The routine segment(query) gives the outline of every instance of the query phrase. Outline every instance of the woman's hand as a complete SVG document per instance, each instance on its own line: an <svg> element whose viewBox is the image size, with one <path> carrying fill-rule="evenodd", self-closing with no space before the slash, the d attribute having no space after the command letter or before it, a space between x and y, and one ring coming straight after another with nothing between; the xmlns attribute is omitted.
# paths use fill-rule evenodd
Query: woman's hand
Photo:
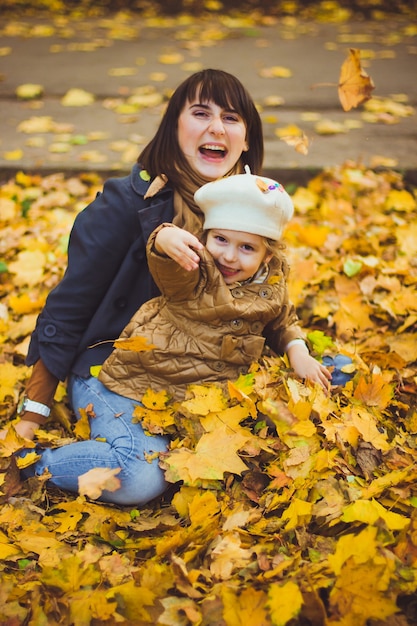
<svg viewBox="0 0 417 626"><path fill-rule="evenodd" d="M331 378L331 374L327 367L320 363L313 357L308 352L307 346L300 344L293 344L288 350L288 355L292 369L298 377L314 383L319 383L327 393L329 391Z"/></svg>
<svg viewBox="0 0 417 626"><path fill-rule="evenodd" d="M24 438L29 440L33 440L34 438L35 431L39 428L39 424L35 422L27 420L22 419L14 424L14 428L18 435ZM8 429L9 428L5 428L0 431L0 439L5 439L7 435Z"/></svg>
<svg viewBox="0 0 417 626"><path fill-rule="evenodd" d="M154 245L157 252L165 255L177 262L180 266L189 271L194 270L198 268L200 259L194 250L201 250L204 246L194 235L183 229L176 227L167 227L160 229L155 238Z"/></svg>

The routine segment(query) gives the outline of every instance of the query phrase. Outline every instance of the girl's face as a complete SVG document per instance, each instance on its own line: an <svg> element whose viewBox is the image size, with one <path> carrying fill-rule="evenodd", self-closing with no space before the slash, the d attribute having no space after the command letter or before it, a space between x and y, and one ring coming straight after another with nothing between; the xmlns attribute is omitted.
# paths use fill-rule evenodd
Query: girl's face
<svg viewBox="0 0 417 626"><path fill-rule="evenodd" d="M246 126L243 120L236 111L222 108L211 101L202 103L196 99L186 103L178 119L178 140L180 148L191 166L197 173L208 180L214 180L224 176L238 161L243 151L248 149L246 141Z"/></svg>
<svg viewBox="0 0 417 626"><path fill-rule="evenodd" d="M238 231L221 229L210 229L207 234L206 248L212 255L217 267L225 279L226 284L231 284L237 282L242 282L252 277L257 271L263 262L267 263L271 259L272 255L267 253L267 249L263 236Z"/></svg>

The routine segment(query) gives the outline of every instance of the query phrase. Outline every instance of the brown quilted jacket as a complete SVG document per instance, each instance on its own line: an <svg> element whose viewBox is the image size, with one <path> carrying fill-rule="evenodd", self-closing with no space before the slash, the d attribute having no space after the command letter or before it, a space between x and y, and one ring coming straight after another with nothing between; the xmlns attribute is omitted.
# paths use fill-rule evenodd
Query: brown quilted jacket
<svg viewBox="0 0 417 626"><path fill-rule="evenodd" d="M209 253L204 249L200 254L201 260L199 269L191 272L184 270L174 261L155 252L153 246L156 230L148 241L147 251L150 270L162 295L143 304L122 332L121 337L142 336L157 347L146 351L135 351L116 348L104 363L99 378L111 391L139 401L147 389L165 390L173 397L181 401L189 384L233 381L262 355L265 341L276 354L283 354L289 341L296 338L304 338L294 307L289 300L286 281L289 269L284 256L271 261L267 278L262 284L251 283L241 286L227 286Z"/></svg>

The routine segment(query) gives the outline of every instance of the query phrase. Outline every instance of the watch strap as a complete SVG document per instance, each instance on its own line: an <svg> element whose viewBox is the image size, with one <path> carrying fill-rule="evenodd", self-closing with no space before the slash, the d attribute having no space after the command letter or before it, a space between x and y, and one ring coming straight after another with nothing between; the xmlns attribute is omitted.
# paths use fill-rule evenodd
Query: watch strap
<svg viewBox="0 0 417 626"><path fill-rule="evenodd" d="M45 417L49 417L51 409L47 405L25 398L22 404L20 413L26 411L36 413L41 415Z"/></svg>

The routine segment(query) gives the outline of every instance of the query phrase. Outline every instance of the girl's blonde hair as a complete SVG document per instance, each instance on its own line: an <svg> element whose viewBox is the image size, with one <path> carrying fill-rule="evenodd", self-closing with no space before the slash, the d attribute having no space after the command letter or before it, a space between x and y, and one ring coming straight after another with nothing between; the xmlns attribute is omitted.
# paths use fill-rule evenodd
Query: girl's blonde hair
<svg viewBox="0 0 417 626"><path fill-rule="evenodd" d="M280 257L282 252L286 247L285 243L281 240L275 240L268 238L263 238L263 240L267 250L267 253L271 254L275 257Z"/></svg>

